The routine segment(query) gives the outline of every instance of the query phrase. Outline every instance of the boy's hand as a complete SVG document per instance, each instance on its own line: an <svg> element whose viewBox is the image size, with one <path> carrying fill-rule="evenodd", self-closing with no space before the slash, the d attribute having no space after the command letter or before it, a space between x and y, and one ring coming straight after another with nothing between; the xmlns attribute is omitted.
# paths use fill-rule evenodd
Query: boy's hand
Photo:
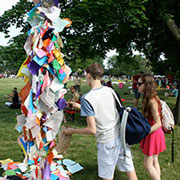
<svg viewBox="0 0 180 180"><path fill-rule="evenodd" d="M69 108L73 108L80 109L80 104L79 104L75 102L69 101L71 102L66 102L66 103L68 107Z"/></svg>
<svg viewBox="0 0 180 180"><path fill-rule="evenodd" d="M65 133L67 135L72 135L73 133L73 131L74 129L70 127L67 127L63 129L63 133Z"/></svg>

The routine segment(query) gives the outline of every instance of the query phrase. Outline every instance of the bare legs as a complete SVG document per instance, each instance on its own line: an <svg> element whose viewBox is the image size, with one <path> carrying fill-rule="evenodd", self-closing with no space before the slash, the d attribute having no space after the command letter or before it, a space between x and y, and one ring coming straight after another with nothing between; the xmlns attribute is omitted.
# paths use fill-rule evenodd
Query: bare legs
<svg viewBox="0 0 180 180"><path fill-rule="evenodd" d="M140 99L134 98L134 102L133 100L134 107L137 107L138 103L138 100Z"/></svg>
<svg viewBox="0 0 180 180"><path fill-rule="evenodd" d="M154 159L153 164L159 175L161 178L161 172L159 163L158 159L158 155L154 155L153 157Z"/></svg>
<svg viewBox="0 0 180 180"><path fill-rule="evenodd" d="M128 172L127 173L128 180L138 180L136 174L135 170ZM112 179L102 179L105 180L114 180Z"/></svg>
<svg viewBox="0 0 180 180"><path fill-rule="evenodd" d="M144 158L144 167L147 169L149 176L150 174L151 180L158 180L162 179L159 177L161 176L159 163L158 160L158 155L148 156L145 155Z"/></svg>
<svg viewBox="0 0 180 180"><path fill-rule="evenodd" d="M127 171L128 180L138 180L135 170L132 171L128 172Z"/></svg>

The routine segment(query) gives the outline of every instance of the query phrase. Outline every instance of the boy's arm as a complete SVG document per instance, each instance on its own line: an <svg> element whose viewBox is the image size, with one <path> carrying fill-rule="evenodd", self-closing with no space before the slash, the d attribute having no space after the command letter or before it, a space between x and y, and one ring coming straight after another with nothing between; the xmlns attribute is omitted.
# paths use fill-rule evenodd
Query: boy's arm
<svg viewBox="0 0 180 180"><path fill-rule="evenodd" d="M93 116L88 116L90 117L86 117L87 125L88 126L84 128L80 128L76 129L70 127L65 130L64 131L65 134L70 134L68 135L73 134L90 134L95 135L96 133L96 128L95 117Z"/></svg>

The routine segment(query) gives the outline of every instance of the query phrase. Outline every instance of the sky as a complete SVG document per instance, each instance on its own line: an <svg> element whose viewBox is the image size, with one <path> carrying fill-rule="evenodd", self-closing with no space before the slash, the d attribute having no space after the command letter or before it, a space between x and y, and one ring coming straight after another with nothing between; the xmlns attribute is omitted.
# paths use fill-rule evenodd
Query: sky
<svg viewBox="0 0 180 180"><path fill-rule="evenodd" d="M4 12L5 11L11 9L13 5L14 5L18 2L20 1L18 0L5 0L2 4L1 2L0 12L0 16L2 16ZM3 46L7 45L8 39L6 38L4 38L4 33L0 32L0 45L4 45ZM9 28L10 32L10 36L12 37L15 36L19 34L19 32L14 26Z"/></svg>

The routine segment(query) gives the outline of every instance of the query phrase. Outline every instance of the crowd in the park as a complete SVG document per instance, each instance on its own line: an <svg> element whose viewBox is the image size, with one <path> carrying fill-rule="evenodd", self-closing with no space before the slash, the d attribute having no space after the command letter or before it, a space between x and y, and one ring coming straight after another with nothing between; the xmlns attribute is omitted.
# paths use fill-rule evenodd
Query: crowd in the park
<svg viewBox="0 0 180 180"><path fill-rule="evenodd" d="M0 79L2 79L5 78L3 79L10 78L16 78L16 75L14 74L0 73Z"/></svg>
<svg viewBox="0 0 180 180"><path fill-rule="evenodd" d="M73 97L67 100L67 108L63 111L67 112L72 111L76 111L80 112L81 116L86 117L87 125L85 128L76 128L76 129L69 127L64 130L64 133L69 135L74 134L89 134L96 135L97 139L98 159L98 176L105 180L113 180L115 168L117 164L120 171L126 172L129 180L134 180L138 179L134 166L131 150L129 146L126 147L125 152L122 149L122 143L120 137L120 126L119 115L117 111L115 99L113 94L114 90L111 78L107 81L102 80L103 72L103 68L97 63L89 65L85 70L86 74L86 82L92 90L81 96L81 88L82 80L77 74L73 78L74 84L70 87L70 91ZM177 85L176 81L165 77L161 78L154 77L140 72L132 77L132 88L134 92L134 106L137 106L140 96L142 96L142 113L148 120L151 126L150 133L141 141L140 146L144 155L144 166L152 180L161 180L161 171L158 159L159 154L166 150L165 136L161 126L161 106L160 99L157 94L157 86L172 90L167 95L177 97ZM20 101L18 95L17 88L14 88L12 94L8 95L10 108L20 108ZM124 159L124 152L127 155ZM66 122L65 116L63 121Z"/></svg>

